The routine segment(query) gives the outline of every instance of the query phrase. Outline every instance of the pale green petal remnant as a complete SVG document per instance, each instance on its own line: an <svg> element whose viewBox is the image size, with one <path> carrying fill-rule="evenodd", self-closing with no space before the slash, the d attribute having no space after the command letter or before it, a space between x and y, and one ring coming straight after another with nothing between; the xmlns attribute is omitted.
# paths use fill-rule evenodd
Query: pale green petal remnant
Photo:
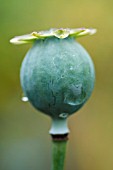
<svg viewBox="0 0 113 170"><path fill-rule="evenodd" d="M29 34L20 36L17 36L10 40L11 43L16 44L24 44L28 43L33 42L38 39L43 39L51 37L55 37L61 39L63 39L69 37L75 37L75 38L87 35L92 35L96 33L96 29L92 28L74 28L76 29L63 28L55 29L57 28L52 28L52 29L44 31L37 32L33 32Z"/></svg>
<svg viewBox="0 0 113 170"><path fill-rule="evenodd" d="M34 33L25 35L19 36L17 36L10 40L11 43L19 45L17 44L25 44L31 42L32 42L38 38L32 34Z"/></svg>

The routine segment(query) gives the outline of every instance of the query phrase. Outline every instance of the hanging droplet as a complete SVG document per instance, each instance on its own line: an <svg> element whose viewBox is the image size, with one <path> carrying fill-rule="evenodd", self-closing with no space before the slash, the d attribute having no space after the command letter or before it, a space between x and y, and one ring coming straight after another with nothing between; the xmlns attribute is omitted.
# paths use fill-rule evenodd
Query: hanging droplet
<svg viewBox="0 0 113 170"><path fill-rule="evenodd" d="M67 118L68 117L68 113L62 113L58 116L61 118Z"/></svg>
<svg viewBox="0 0 113 170"><path fill-rule="evenodd" d="M24 96L24 98L23 96L21 100L24 102L28 102L29 101L28 97Z"/></svg>

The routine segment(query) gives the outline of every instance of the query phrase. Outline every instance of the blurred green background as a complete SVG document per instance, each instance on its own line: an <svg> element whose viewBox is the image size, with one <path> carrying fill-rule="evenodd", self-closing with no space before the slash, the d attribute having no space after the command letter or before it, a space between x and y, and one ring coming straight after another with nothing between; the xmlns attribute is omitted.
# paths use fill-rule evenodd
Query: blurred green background
<svg viewBox="0 0 113 170"><path fill-rule="evenodd" d="M0 84L0 157L0 170L50 170L51 156L51 139L48 133L51 123L50 118L38 112L28 103L24 103L21 101L22 91L19 78L20 65L27 51L32 45L28 45L14 46L8 42L10 39L15 36L29 33L33 31L43 30L55 27L55 28L66 27L74 28L79 27L93 27L98 29L97 35L92 36L88 36L78 39L78 40L89 52L94 62L96 70L96 82L94 91L90 99L82 109L74 115L69 118L69 124L70 132L66 158L65 170L113 170L113 1L111 0L66 0L11 0L9 1L5 0L0 0L0 75L1 79Z"/></svg>

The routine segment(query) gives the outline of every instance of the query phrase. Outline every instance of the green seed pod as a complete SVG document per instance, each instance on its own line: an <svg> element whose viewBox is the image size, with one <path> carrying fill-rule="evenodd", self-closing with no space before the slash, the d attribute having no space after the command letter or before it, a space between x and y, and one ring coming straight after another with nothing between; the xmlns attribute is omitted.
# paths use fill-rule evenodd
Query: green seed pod
<svg viewBox="0 0 113 170"><path fill-rule="evenodd" d="M36 33L32 33L31 37L25 39L17 42L18 44L22 42L25 43L29 41L35 40L33 47L29 50L24 59L22 63L20 77L22 86L24 93L35 108L50 116L52 118L53 122L52 128L50 132L52 134L63 134L68 133L68 130L66 122L66 118L70 115L74 113L82 107L88 99L93 91L95 78L94 67L91 58L87 52L75 39L76 36L80 36L86 34L88 34L86 29L79 29L75 34L68 29L56 29L48 33L46 32L41 32L40 34ZM87 32L84 33L83 30ZM16 39L18 40L18 36Z"/></svg>

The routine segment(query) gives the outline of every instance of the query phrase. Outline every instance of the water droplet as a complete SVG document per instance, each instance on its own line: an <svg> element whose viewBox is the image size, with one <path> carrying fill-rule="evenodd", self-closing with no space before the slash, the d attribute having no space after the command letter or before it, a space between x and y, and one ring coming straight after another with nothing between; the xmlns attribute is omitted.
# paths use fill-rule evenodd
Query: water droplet
<svg viewBox="0 0 113 170"><path fill-rule="evenodd" d="M24 96L23 98L22 96L22 101L25 102L29 101L28 97Z"/></svg>
<svg viewBox="0 0 113 170"><path fill-rule="evenodd" d="M76 106L81 104L85 101L86 97L86 94L84 90L83 89L82 84L74 84L76 85L73 84L71 85L70 85L69 89L66 91L64 95L65 95L64 98L64 103L69 105L73 107L77 107Z"/></svg>
<svg viewBox="0 0 113 170"><path fill-rule="evenodd" d="M62 113L58 116L61 118L67 118L68 117L68 113Z"/></svg>

